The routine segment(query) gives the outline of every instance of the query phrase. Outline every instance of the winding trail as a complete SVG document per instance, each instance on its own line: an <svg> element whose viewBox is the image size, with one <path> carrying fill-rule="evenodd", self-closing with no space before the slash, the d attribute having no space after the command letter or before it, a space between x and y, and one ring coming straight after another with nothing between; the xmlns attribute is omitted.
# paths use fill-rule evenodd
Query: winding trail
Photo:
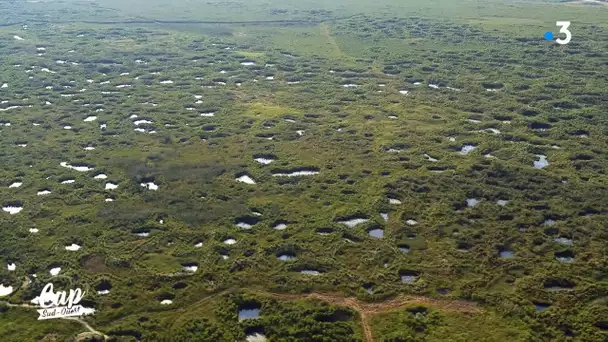
<svg viewBox="0 0 608 342"><path fill-rule="evenodd" d="M359 314L366 342L374 342L371 326L371 316L379 313L388 312L398 309L405 306L416 305L428 305L442 310L455 312L472 313L479 313L485 310L478 306L473 302L453 299L437 299L428 297L404 295L388 300L381 302L365 302L353 297L346 297L342 294L336 293L317 292L298 294L290 294L270 292L260 289L250 289L243 290L262 296L270 297L281 300L319 300L333 305L347 307L355 311ZM196 306L204 304L212 298L235 291L231 289L227 289L208 296L198 301L187 307L177 309L183 313L173 322L176 322L188 316Z"/></svg>
<svg viewBox="0 0 608 342"><path fill-rule="evenodd" d="M106 335L90 326L87 322L77 317L63 317L59 319L61 319L73 321L75 321L81 324L91 333L105 337L103 338L105 339L110 338ZM40 307L34 305L26 304L14 304L4 301L0 301L1 304L5 304L9 307L19 307L23 308L40 309Z"/></svg>
<svg viewBox="0 0 608 342"><path fill-rule="evenodd" d="M64 317L66 318L62 318L62 319L74 321L78 322L81 324L90 332L97 335L103 336L105 340L109 339L109 337L101 332L97 330L96 330L92 327L85 321L77 317Z"/></svg>
<svg viewBox="0 0 608 342"><path fill-rule="evenodd" d="M331 30L330 26L326 23L321 23L323 24L320 24L321 33L327 40L331 45L336 52L336 53L341 56L345 54L343 52L340 48L336 41L331 34Z"/></svg>
<svg viewBox="0 0 608 342"><path fill-rule="evenodd" d="M392 299L381 302L365 302L353 297L346 297L342 294L336 293L317 292L298 294L290 294L270 292L259 289L246 289L244 290L262 296L270 297L281 300L319 300L337 306L347 307L355 311L359 314L366 342L374 342L371 326L371 316L380 313L393 311L402 307L412 305L428 305L446 311L470 313L480 313L485 310L472 302L462 300L450 299L437 299L428 297L420 296L403 295ZM191 314L196 307L201 305L218 296L235 291L235 289L228 289L209 295L190 305L183 307L175 308L174 310L181 313L173 322L177 322ZM108 339L108 336L90 326L86 321L76 317L65 317L64 319L78 322L84 326L90 333L96 334ZM5 301L0 302L10 307L20 307L38 309L38 307L30 304L12 304ZM109 323L114 324L126 318L126 316Z"/></svg>
<svg viewBox="0 0 608 342"><path fill-rule="evenodd" d="M392 311L407 305L417 304L434 306L442 310L451 311L473 313L481 312L484 310L474 304L476 303L460 300L440 300L432 298L420 296L409 296L405 295L383 302L370 303L361 301L354 297L345 297L339 294L333 293L288 294L273 293L253 290L252 292L284 300L313 299L320 300L333 305L348 307L358 312L361 319L361 323L365 336L366 342L374 342L370 321L373 315L379 313Z"/></svg>

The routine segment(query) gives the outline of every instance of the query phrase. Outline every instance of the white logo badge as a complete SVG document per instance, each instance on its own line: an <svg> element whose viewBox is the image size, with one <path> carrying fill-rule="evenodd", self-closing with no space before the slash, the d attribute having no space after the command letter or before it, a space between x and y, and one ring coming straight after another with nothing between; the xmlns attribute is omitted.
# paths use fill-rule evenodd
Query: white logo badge
<svg viewBox="0 0 608 342"><path fill-rule="evenodd" d="M42 320L67 317L75 317L94 313L94 309L86 308L77 304L81 301L85 294L86 293L79 288L75 290L71 289L69 291L69 295L64 291L53 292L53 283L49 283L45 285L38 298L38 303L42 309L37 310L40 315L37 320Z"/></svg>

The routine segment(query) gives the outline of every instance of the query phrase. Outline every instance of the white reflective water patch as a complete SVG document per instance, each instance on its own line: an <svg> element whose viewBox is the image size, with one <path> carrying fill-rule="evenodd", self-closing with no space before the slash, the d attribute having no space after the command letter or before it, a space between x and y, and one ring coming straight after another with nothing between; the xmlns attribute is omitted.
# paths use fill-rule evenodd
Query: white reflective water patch
<svg viewBox="0 0 608 342"><path fill-rule="evenodd" d="M190 266L184 266L184 271L190 272L194 272L193 273L197 271L198 270L198 266L194 265Z"/></svg>
<svg viewBox="0 0 608 342"><path fill-rule="evenodd" d="M302 176L315 175L320 173L316 171L295 171L297 172L285 173L277 173L273 174L273 176L278 177L291 177Z"/></svg>
<svg viewBox="0 0 608 342"><path fill-rule="evenodd" d="M469 207L473 207L477 206L477 205L480 201L474 198L469 198L471 199L466 199L467 206Z"/></svg>
<svg viewBox="0 0 608 342"><path fill-rule="evenodd" d="M279 230L285 230L287 228L287 224L283 223L280 223L276 225L272 228L274 229Z"/></svg>
<svg viewBox="0 0 608 342"><path fill-rule="evenodd" d="M14 105L16 106L10 106L6 108L2 109L1 107L0 110L1 111L6 111L14 109L22 108L24 106L20 106ZM10 126L10 123L6 124L4 125L6 126Z"/></svg>
<svg viewBox="0 0 608 342"><path fill-rule="evenodd" d="M266 336L262 334L258 333L253 333L255 334L247 335L246 337L246 341L249 342L266 342L267 340Z"/></svg>
<svg viewBox="0 0 608 342"><path fill-rule="evenodd" d="M459 152L459 153L463 155L467 155L476 148L475 146L471 145L464 145Z"/></svg>
<svg viewBox="0 0 608 342"><path fill-rule="evenodd" d="M538 155L536 156L540 159L536 161L534 161L534 167L538 169L541 169L546 167L550 164L549 163L546 156L542 155Z"/></svg>
<svg viewBox="0 0 608 342"><path fill-rule="evenodd" d="M318 271L314 270L304 270L300 271L301 274L310 275L316 276L322 274Z"/></svg>
<svg viewBox="0 0 608 342"><path fill-rule="evenodd" d="M439 160L435 158L434 158L429 155L425 153L424 156L426 159L432 162L436 162Z"/></svg>
<svg viewBox="0 0 608 342"><path fill-rule="evenodd" d="M118 188L118 184L114 184L114 183L109 182L105 184L105 190L113 190L117 188Z"/></svg>
<svg viewBox="0 0 608 342"><path fill-rule="evenodd" d="M273 159L259 158L255 158L254 160L261 164L266 165L267 165L273 162L274 161Z"/></svg>
<svg viewBox="0 0 608 342"><path fill-rule="evenodd" d="M253 226L252 225L245 222L238 222L238 223L234 225L236 226L243 229L251 229Z"/></svg>
<svg viewBox="0 0 608 342"><path fill-rule="evenodd" d="M11 206L6 206L1 209L6 212L7 212L12 215L16 214L23 210L23 207Z"/></svg>
<svg viewBox="0 0 608 342"><path fill-rule="evenodd" d="M13 287L11 286L4 286L4 284L0 284L0 297L6 296L10 295L13 291Z"/></svg>
<svg viewBox="0 0 608 342"><path fill-rule="evenodd" d="M21 41L25 39L19 36L15 35L12 37L16 40L17 40Z"/></svg>
<svg viewBox="0 0 608 342"><path fill-rule="evenodd" d="M153 124L153 121L145 120L136 120L138 121L134 121L133 124L137 126L143 124Z"/></svg>
<svg viewBox="0 0 608 342"><path fill-rule="evenodd" d="M87 166L73 166L69 164L66 162L62 162L61 161L60 166L67 168L68 168L81 172L85 172L89 171L94 170L94 168Z"/></svg>
<svg viewBox="0 0 608 342"><path fill-rule="evenodd" d="M248 184L256 184L256 183L250 176L246 175L239 176L241 177L236 178L236 181Z"/></svg>
<svg viewBox="0 0 608 342"><path fill-rule="evenodd" d="M91 122L97 120L97 116L89 116L87 117L82 121L87 122Z"/></svg>
<svg viewBox="0 0 608 342"><path fill-rule="evenodd" d="M61 269L61 267L56 267L51 269L50 268L49 274L50 272L51 276L56 276L60 273Z"/></svg>
<svg viewBox="0 0 608 342"><path fill-rule="evenodd" d="M475 131L475 132L480 133L486 133L499 134L501 133L500 130L493 128L487 128L487 129Z"/></svg>
<svg viewBox="0 0 608 342"><path fill-rule="evenodd" d="M77 251L82 248L80 247L82 246L80 246L76 244L72 243L71 245L67 246L65 246L65 250L70 251Z"/></svg>
<svg viewBox="0 0 608 342"><path fill-rule="evenodd" d="M339 221L339 223L341 223L345 225L350 228L352 228L358 225L366 222L370 220L369 219L357 218L353 219L352 219L345 221Z"/></svg>
<svg viewBox="0 0 608 342"><path fill-rule="evenodd" d="M147 188L149 190L153 190L155 191L159 189L159 186L157 185L153 182L150 182L146 183L141 183L140 185L143 187Z"/></svg>
<svg viewBox="0 0 608 342"><path fill-rule="evenodd" d="M19 187L24 183L20 182L16 182L12 183L10 186L9 184L9 188L17 188Z"/></svg>

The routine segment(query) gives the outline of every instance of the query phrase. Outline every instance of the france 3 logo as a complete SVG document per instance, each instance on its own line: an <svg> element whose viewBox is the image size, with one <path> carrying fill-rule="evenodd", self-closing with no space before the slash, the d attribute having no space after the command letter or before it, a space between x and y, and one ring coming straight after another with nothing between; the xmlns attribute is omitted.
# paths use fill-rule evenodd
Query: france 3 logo
<svg viewBox="0 0 608 342"><path fill-rule="evenodd" d="M570 21L557 21L555 26L561 27L558 33L562 33L566 35L565 39L559 38L555 39L556 42L561 45L565 45L569 43L571 41L572 35L570 31L568 29L571 23ZM554 40L554 36L553 32L546 32L544 35L545 40L551 41Z"/></svg>

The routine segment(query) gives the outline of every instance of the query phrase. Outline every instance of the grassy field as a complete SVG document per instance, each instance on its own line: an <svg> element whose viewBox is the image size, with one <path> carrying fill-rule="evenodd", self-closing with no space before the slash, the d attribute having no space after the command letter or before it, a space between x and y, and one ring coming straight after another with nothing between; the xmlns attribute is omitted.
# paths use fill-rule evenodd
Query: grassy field
<svg viewBox="0 0 608 342"><path fill-rule="evenodd" d="M80 286L87 291L83 305L97 309L83 320L114 341L243 341L262 334L270 341L599 341L608 338L607 188L608 144L607 89L608 7L550 1L303 1L179 1L95 1L1 2L0 20L0 283L13 289L0 299L10 304L30 303L48 281L63 288ZM70 341L89 328L71 321L36 321L35 309L11 306L0 305L0 340L5 341ZM571 20L572 42L565 47L542 38L560 20ZM239 320L240 309L259 309L260 318ZM58 277L49 273L60 266Z"/></svg>

